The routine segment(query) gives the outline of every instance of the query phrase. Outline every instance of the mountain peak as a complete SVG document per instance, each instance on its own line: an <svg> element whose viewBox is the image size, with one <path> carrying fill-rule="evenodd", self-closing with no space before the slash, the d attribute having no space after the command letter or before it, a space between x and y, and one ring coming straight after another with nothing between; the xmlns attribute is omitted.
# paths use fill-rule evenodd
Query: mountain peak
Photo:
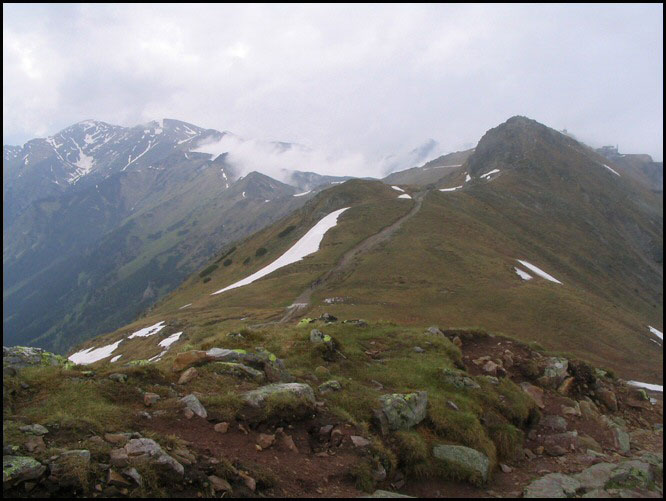
<svg viewBox="0 0 666 501"><path fill-rule="evenodd" d="M581 145L573 139L532 119L522 116L513 116L503 123L487 131L479 142L473 155L469 158L468 169L470 175L477 176L494 169L510 169L519 167L530 159L536 160L556 148L563 152L567 148L580 149Z"/></svg>

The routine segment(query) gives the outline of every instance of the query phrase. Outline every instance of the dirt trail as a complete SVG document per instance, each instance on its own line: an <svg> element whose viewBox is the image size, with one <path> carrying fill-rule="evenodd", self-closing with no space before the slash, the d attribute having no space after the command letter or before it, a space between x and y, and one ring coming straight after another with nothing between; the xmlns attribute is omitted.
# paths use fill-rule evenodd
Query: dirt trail
<svg viewBox="0 0 666 501"><path fill-rule="evenodd" d="M299 312L304 313L305 309L309 306L312 294L318 289L340 276L343 271L358 257L367 252L377 245L387 240L408 220L421 210L423 200L427 192L420 192L412 195L416 203L409 213L399 219L379 232L367 238L345 253L336 266L317 279L304 291L297 298L286 310L284 315L277 323L284 323L295 317Z"/></svg>

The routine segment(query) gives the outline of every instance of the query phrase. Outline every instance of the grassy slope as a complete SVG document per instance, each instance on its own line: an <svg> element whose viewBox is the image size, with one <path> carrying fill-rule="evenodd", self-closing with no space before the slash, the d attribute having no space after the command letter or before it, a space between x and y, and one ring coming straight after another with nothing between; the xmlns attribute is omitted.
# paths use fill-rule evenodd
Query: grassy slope
<svg viewBox="0 0 666 501"><path fill-rule="evenodd" d="M657 256L661 244L663 213L655 195L607 171L590 152L574 143L559 144L557 136L554 141L527 142L516 161L509 154L493 155L483 148L466 166L476 179L457 192L428 192L420 212L406 223L393 237L353 263L338 280L315 292L308 317L327 311L348 318L394 321L409 325L439 324L444 327L475 326L537 342L551 350L566 352L612 368L625 377L652 382L662 381L662 353L649 339L647 324L662 328L663 269ZM352 181L321 194L296 213L242 242L230 256L233 264L219 267L204 279L195 274L140 321L120 333L165 319L182 327L197 342L222 330L278 319L305 287L333 266L346 249L399 218L412 207L412 202L396 199L396 192L378 182ZM338 225L325 236L320 252L248 286L213 297L208 294L250 274L276 259L325 214L349 205L355 206L340 217ZM525 283L515 273L516 259L525 259L563 281L561 286L538 278ZM477 176L497 166L504 170L492 181L480 181ZM344 304L324 304L325 297L344 296ZM254 254L262 246L268 252L259 258ZM294 229L284 237L277 236L292 225ZM498 159L511 159L510 164L493 163Z"/></svg>

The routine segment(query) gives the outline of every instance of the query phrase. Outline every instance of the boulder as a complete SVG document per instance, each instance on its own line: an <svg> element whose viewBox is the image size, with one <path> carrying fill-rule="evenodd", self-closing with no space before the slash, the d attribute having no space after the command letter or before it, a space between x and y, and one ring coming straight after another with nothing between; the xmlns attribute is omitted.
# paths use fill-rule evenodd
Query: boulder
<svg viewBox="0 0 666 501"><path fill-rule="evenodd" d="M578 436L577 431L570 431L568 432L560 433L546 436L543 445L545 453L551 456L561 456L575 449L578 443Z"/></svg>
<svg viewBox="0 0 666 501"><path fill-rule="evenodd" d="M147 392L148 393L144 393L143 397L145 406L149 407L155 404L160 400L160 396L158 394Z"/></svg>
<svg viewBox="0 0 666 501"><path fill-rule="evenodd" d="M490 471L490 461L486 455L474 449L468 447L455 445L437 445L433 447L433 456L439 460L444 462L455 471L457 476L475 484L485 484L488 479Z"/></svg>
<svg viewBox="0 0 666 501"><path fill-rule="evenodd" d="M361 436L353 435L351 435L350 438L354 446L360 448L366 447L370 445L371 444L370 440L367 439Z"/></svg>
<svg viewBox="0 0 666 501"><path fill-rule="evenodd" d="M444 333L436 326L429 326L426 331L428 334L437 335L444 335Z"/></svg>
<svg viewBox="0 0 666 501"><path fill-rule="evenodd" d="M596 393L597 400L609 410L613 412L618 410L617 400L614 392L609 389L605 388L599 388Z"/></svg>
<svg viewBox="0 0 666 501"><path fill-rule="evenodd" d="M260 433L258 438L257 439L257 443L261 448L262 449L266 449L273 445L274 444L276 439L275 435L271 435L262 433Z"/></svg>
<svg viewBox="0 0 666 501"><path fill-rule="evenodd" d="M185 405L185 407L191 411L196 415L202 418L207 418L207 414L206 410L194 394L190 394L180 399L180 402Z"/></svg>
<svg viewBox="0 0 666 501"><path fill-rule="evenodd" d="M365 496L361 496L361 498L414 498L412 496L405 495L390 491L382 490L376 490L373 494Z"/></svg>
<svg viewBox="0 0 666 501"><path fill-rule="evenodd" d="M264 373L258 370L240 363L228 362L217 362L213 365L215 372L222 374L229 375L243 379L246 379L260 384L264 382L265 378Z"/></svg>
<svg viewBox="0 0 666 501"><path fill-rule="evenodd" d="M567 423L566 419L560 416L554 415L547 415L542 417L539 423L540 426L545 427L551 429L555 431L562 432L566 431L567 427Z"/></svg>
<svg viewBox="0 0 666 501"><path fill-rule="evenodd" d="M21 346L3 347L3 368L9 368L15 371L25 367L34 366L63 366L68 369L76 365L61 355L56 355L40 348Z"/></svg>
<svg viewBox="0 0 666 501"><path fill-rule="evenodd" d="M214 475L209 475L208 479L214 492L230 492L232 489L230 484L225 480L221 478Z"/></svg>
<svg viewBox="0 0 666 501"><path fill-rule="evenodd" d="M524 382L520 384L521 389L528 395L529 395L539 408L542 409L546 406L543 401L543 397L544 393L542 389L538 387L527 382Z"/></svg>
<svg viewBox="0 0 666 501"><path fill-rule="evenodd" d="M296 383L274 383L245 393L241 396L245 402L252 407L257 408L261 408L265 406L266 401L270 396L280 394L290 394L296 397L304 405L312 409L315 404L315 399L314 392L310 386L306 384Z"/></svg>
<svg viewBox="0 0 666 501"><path fill-rule="evenodd" d="M557 390L560 394L565 395L569 395L572 391L574 386L575 378L572 376L565 378L564 380L559 386Z"/></svg>
<svg viewBox="0 0 666 501"><path fill-rule="evenodd" d="M143 460L148 460L158 465L163 465L181 476L184 474L184 467L176 460L164 452L160 446L154 440L145 438L131 440L126 444L124 449L130 460L136 459Z"/></svg>
<svg viewBox="0 0 666 501"><path fill-rule="evenodd" d="M197 377L198 373L197 369L193 367L190 367L182 373L179 379L177 384L181 385L186 384L192 380L196 377Z"/></svg>
<svg viewBox="0 0 666 501"><path fill-rule="evenodd" d="M442 378L444 382L448 384L453 386L458 389L480 389L480 385L476 382L464 372L459 370L446 368L442 370Z"/></svg>
<svg viewBox="0 0 666 501"><path fill-rule="evenodd" d="M39 435L39 436L43 435L48 434L49 430L45 427L39 424L32 424L30 425L21 426L20 429L22 432L27 433L33 435Z"/></svg>
<svg viewBox="0 0 666 501"><path fill-rule="evenodd" d="M573 476L573 478L579 482L580 488L586 491L591 491L595 489L603 489L610 479L611 473L618 465L615 464L603 462L594 465Z"/></svg>
<svg viewBox="0 0 666 501"><path fill-rule="evenodd" d="M22 482L36 480L40 478L46 471L46 467L32 457L26 456L3 456L3 489L12 487Z"/></svg>
<svg viewBox="0 0 666 501"><path fill-rule="evenodd" d="M573 497L580 486L579 481L569 476L559 473L551 473L532 482L525 487L523 495L524 498L564 498Z"/></svg>
<svg viewBox="0 0 666 501"><path fill-rule="evenodd" d="M623 454L628 454L630 451L630 435L624 430L620 426L614 425L610 427L613 441L613 447L619 452Z"/></svg>
<svg viewBox="0 0 666 501"><path fill-rule="evenodd" d="M126 374L118 373L114 373L108 376L109 379L120 383L124 383L127 382L128 377Z"/></svg>
<svg viewBox="0 0 666 501"><path fill-rule="evenodd" d="M227 433L229 427L229 423L225 422L221 422L223 423L217 423L214 427L214 431L222 434Z"/></svg>
<svg viewBox="0 0 666 501"><path fill-rule="evenodd" d="M567 359L562 357L550 357L545 359L545 366L543 370L543 375L538 380L538 382L541 386L551 388L557 388L568 375L568 367L569 363Z"/></svg>
<svg viewBox="0 0 666 501"><path fill-rule="evenodd" d="M618 465L610 474L609 482L615 487L638 488L647 488L654 479L651 464L634 459L632 460L624 461Z"/></svg>
<svg viewBox="0 0 666 501"><path fill-rule="evenodd" d="M427 392L421 390L421 392L405 394L388 394L380 397L381 408L375 411L375 415L379 422L379 426L384 435L387 431L405 430L409 429L421 422L426 417L428 396Z"/></svg>
<svg viewBox="0 0 666 501"><path fill-rule="evenodd" d="M197 350L189 351L177 354L173 364L172 370L175 372L179 372L192 366L200 364L205 363L208 359L206 352Z"/></svg>
<svg viewBox="0 0 666 501"><path fill-rule="evenodd" d="M324 394L336 391L342 391L342 385L338 381L334 380L329 380L319 386L318 389L320 394Z"/></svg>

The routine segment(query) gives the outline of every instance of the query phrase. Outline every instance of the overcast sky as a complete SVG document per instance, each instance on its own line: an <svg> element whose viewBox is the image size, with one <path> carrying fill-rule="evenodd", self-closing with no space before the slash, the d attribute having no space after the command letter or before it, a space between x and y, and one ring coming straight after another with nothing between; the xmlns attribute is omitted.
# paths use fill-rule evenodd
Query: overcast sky
<svg viewBox="0 0 666 501"><path fill-rule="evenodd" d="M443 153L474 146L483 133L514 115L525 115L557 129L565 128L593 146L618 143L622 153L649 153L659 160L663 158L663 5L514 5L508 6L440 5L290 6L202 5L3 5L3 143L22 144L28 139L50 135L88 117L127 127L162 117L180 119L204 127L231 131L244 138L296 142L323 153L326 158L355 158L351 165L377 165L378 159L410 150L433 138Z"/></svg>

